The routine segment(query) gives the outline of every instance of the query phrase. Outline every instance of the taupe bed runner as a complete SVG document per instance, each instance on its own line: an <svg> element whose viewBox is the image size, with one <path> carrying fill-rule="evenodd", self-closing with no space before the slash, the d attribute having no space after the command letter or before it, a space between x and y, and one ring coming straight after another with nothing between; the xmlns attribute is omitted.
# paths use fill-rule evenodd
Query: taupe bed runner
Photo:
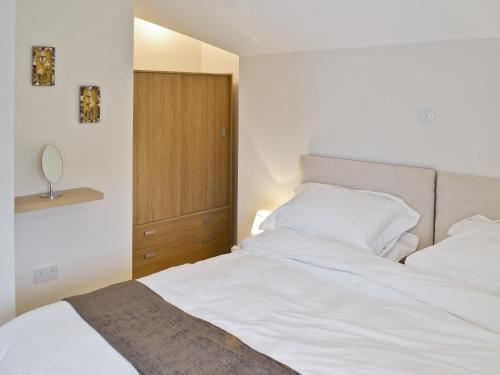
<svg viewBox="0 0 500 375"><path fill-rule="evenodd" d="M101 289L91 293L66 299L86 322L90 325L135 367L140 374L165 374L206 375L213 374L222 375L299 374L288 367L254 350L227 332L203 320L193 317L167 302L143 284L136 281L128 281Z"/></svg>

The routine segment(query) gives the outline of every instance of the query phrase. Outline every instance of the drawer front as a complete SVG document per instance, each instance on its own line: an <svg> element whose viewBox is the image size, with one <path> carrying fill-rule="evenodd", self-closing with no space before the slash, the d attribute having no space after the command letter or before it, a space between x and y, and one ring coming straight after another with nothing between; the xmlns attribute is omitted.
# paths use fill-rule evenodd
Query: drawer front
<svg viewBox="0 0 500 375"><path fill-rule="evenodd" d="M139 278L154 273L167 268L187 263L192 263L228 252L230 247L229 238L229 227L225 221L225 225L221 225L220 218L216 215L217 220L206 223L200 221L201 215L196 215L196 218L190 217L191 222L187 226L184 218L176 219L183 225L178 228L179 232L167 234L162 234L163 243L134 249L133 254L133 278ZM211 216L213 220L216 217Z"/></svg>
<svg viewBox="0 0 500 375"><path fill-rule="evenodd" d="M150 247L162 244L166 242L175 241L194 234L205 235L216 229L227 229L229 226L229 208L226 207L221 209L213 210L200 213L162 221L144 225L135 226L133 230L133 246L134 250L144 249Z"/></svg>

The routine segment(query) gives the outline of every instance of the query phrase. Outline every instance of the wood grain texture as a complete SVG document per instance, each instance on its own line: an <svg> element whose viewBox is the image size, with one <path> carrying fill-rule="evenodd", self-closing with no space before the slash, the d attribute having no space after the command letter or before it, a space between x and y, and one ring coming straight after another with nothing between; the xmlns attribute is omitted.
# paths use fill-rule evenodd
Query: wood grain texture
<svg viewBox="0 0 500 375"><path fill-rule="evenodd" d="M228 252L230 247L229 218L229 208L223 208L204 213L179 217L175 219L170 219L163 222L134 228L133 274L135 279L166 268L186 263L191 263ZM144 232L156 230L155 235L144 236Z"/></svg>
<svg viewBox="0 0 500 375"><path fill-rule="evenodd" d="M182 75L182 115L185 122L182 148L181 205L181 213L184 214L213 208L228 205L230 201L230 184L231 132L231 77L223 76Z"/></svg>
<svg viewBox="0 0 500 375"><path fill-rule="evenodd" d="M213 198L211 203L215 207L225 206L231 203L231 185L232 166L231 162L232 158L232 82L231 77L217 77L214 88L215 96L215 131L216 135L213 149L214 169L214 182L212 186L212 190L209 195Z"/></svg>
<svg viewBox="0 0 500 375"><path fill-rule="evenodd" d="M228 226L229 216L229 207L224 207L199 213L180 216L182 217L136 226L133 229L133 246L134 250L141 249L157 245L162 243L167 242L176 236L187 236L194 232L198 232L202 234L207 230L215 227L222 228Z"/></svg>
<svg viewBox="0 0 500 375"><path fill-rule="evenodd" d="M134 92L134 225L180 216L180 169L181 165L180 150L182 132L180 128L181 121L180 116L181 101L180 86L180 75L176 74L142 73L135 73Z"/></svg>
<svg viewBox="0 0 500 375"><path fill-rule="evenodd" d="M102 192L89 188L85 187L83 188L79 188L60 191L62 196L53 200L45 198L40 198L40 194L17 197L15 199L15 212L19 213L39 210L53 208L68 205L78 204L88 202L100 200L104 199L104 194Z"/></svg>
<svg viewBox="0 0 500 375"><path fill-rule="evenodd" d="M134 109L134 210L133 271L134 277L140 277L172 266L204 259L229 251L231 242L232 202L232 76L225 75L153 72L135 72Z"/></svg>
<svg viewBox="0 0 500 375"><path fill-rule="evenodd" d="M188 75L192 75L213 76L222 76L227 77L232 79L233 75L233 73L215 73L197 72L175 71L168 71L146 70L134 70L135 73L146 73L167 74L171 74Z"/></svg>

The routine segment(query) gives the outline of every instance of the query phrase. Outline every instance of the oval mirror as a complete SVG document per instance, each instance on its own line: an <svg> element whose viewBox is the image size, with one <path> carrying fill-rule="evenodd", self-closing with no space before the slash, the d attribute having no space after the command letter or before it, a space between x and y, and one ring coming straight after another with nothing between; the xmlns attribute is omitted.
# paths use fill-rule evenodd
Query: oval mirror
<svg viewBox="0 0 500 375"><path fill-rule="evenodd" d="M52 145L48 145L44 150L42 156L42 168L45 176L50 183L53 184L57 183L62 177L63 173L63 162L62 157L58 149Z"/></svg>

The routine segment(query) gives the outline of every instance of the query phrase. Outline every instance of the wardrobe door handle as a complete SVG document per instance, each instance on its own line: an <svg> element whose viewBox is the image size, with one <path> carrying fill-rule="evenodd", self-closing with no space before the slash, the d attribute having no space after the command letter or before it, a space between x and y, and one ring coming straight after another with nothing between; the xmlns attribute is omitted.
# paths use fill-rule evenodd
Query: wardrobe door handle
<svg viewBox="0 0 500 375"><path fill-rule="evenodd" d="M144 236L151 236L155 234L157 232L154 230L148 230L143 232Z"/></svg>
<svg viewBox="0 0 500 375"><path fill-rule="evenodd" d="M144 254L144 259L150 259L156 256L156 253L152 252L149 252Z"/></svg>
<svg viewBox="0 0 500 375"><path fill-rule="evenodd" d="M204 244L207 244L211 242L213 240L209 239L203 239L200 241Z"/></svg>

